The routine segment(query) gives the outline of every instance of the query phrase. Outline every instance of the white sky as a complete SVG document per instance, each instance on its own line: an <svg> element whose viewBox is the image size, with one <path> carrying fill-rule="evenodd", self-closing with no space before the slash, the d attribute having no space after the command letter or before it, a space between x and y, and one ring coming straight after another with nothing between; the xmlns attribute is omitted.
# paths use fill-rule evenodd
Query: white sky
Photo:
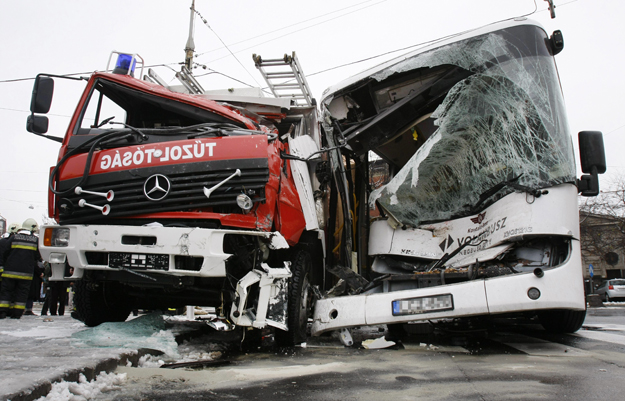
<svg viewBox="0 0 625 401"><path fill-rule="evenodd" d="M55 164L58 154L58 143L26 133L25 127L33 80L8 81L35 77L37 73L63 74L104 70L111 50L139 53L148 66L166 64L170 67L155 67L156 72L169 83L183 58L188 32L190 0L109 0L105 2L31 0L27 1L3 1L0 9L0 213L10 224L32 217L41 222L47 211L47 184L49 168ZM395 53L320 74L315 73L500 20L531 13L535 10L534 0L317 0L313 1L275 0L240 0L234 1L196 0L196 8L209 23L211 30L199 19L195 19L196 62L252 85L265 84L252 62L252 52L273 59L295 50L317 100L325 88L365 69L402 53ZM549 33L559 28L563 33L565 45L563 52L556 56L566 102L573 142L577 148L577 131L598 130L604 133L609 174L602 177L603 189L614 174L624 172L625 164L621 152L625 147L625 117L622 111L625 82L622 75L624 56L622 50L625 39L622 18L625 13L625 2L609 0L556 0L556 19L551 21L545 0L536 0L538 12L529 17L540 22ZM63 136L83 85L57 79L50 117L49 135ZM241 83L213 74L197 78L205 89L243 87ZM223 46L219 38L228 45L237 60ZM196 77L203 74L203 70L195 70Z"/></svg>

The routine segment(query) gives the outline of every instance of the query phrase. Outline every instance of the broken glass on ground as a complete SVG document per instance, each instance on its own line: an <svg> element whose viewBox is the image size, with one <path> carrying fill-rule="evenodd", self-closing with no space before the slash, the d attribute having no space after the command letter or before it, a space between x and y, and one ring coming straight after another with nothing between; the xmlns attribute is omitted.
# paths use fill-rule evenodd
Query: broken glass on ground
<svg viewBox="0 0 625 401"><path fill-rule="evenodd" d="M77 347L99 347L132 348L136 349L143 348L158 350L169 356L174 358L178 356L178 345L171 330L167 330L163 316L159 313L151 313L126 322L114 323L110 322L72 334L72 337L75 341L73 345Z"/></svg>

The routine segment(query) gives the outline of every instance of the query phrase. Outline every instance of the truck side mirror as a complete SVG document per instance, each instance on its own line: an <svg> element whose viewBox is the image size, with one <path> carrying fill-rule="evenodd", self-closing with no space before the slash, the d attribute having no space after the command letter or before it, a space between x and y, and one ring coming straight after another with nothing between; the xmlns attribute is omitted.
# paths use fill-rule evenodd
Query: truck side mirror
<svg viewBox="0 0 625 401"><path fill-rule="evenodd" d="M44 114L49 112L52 100L54 88L54 80L49 77L39 75L35 78L35 82L33 88L30 108L31 114L27 119L27 124L26 128L28 132L39 134L45 134L48 130L48 118L45 116L39 116L34 113L40 113Z"/></svg>
<svg viewBox="0 0 625 401"><path fill-rule="evenodd" d="M581 176L577 183L578 189L582 196L597 196L599 193L599 187L598 174L603 174L606 170L605 152L603 142L602 133L597 131L582 131L578 133L581 166L582 172L587 174Z"/></svg>
<svg viewBox="0 0 625 401"><path fill-rule="evenodd" d="M54 81L52 78L44 76L37 76L33 88L30 109L32 113L40 113L44 114L49 112L52 100L54 88Z"/></svg>
<svg viewBox="0 0 625 401"><path fill-rule="evenodd" d="M26 128L28 132L39 134L45 134L48 130L48 125L49 119L45 116L39 116L33 114L27 117L27 124Z"/></svg>

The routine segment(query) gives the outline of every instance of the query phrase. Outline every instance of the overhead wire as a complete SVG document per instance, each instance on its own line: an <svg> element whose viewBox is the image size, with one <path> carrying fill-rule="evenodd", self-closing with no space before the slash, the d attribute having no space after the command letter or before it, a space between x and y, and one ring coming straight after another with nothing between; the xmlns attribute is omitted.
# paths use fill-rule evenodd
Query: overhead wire
<svg viewBox="0 0 625 401"><path fill-rule="evenodd" d="M386 52L355 61L332 67L306 75L313 76L344 67L360 63L391 54L438 42L476 30L494 24L511 19L509 18L484 25L480 27L467 30L452 34L439 38ZM254 45L258 46L322 24L354 13L379 4L389 0L383 0L376 3L330 19L303 28ZM260 35L265 36L272 33L338 12L376 0L370 0L358 4L334 11L294 24ZM261 86L241 63L234 54L212 28L208 24L201 14L196 9L196 12L207 26L216 36L245 70L253 78L257 85ZM539 10L536 0L533 0L535 7L533 11L513 18L521 18L530 16L538 12L548 11L547 8ZM6 80L0 80L0 83L16 82L20 81L33 80L34 76L30 78L25 78ZM222 73L212 70L214 72L251 87L251 85ZM167 64L158 64L146 66L146 68L162 66L168 67L171 65L177 65L182 63L169 63ZM64 76L74 76L88 74L92 72L83 72L81 73L64 74ZM557 6L561 7L578 1L580 0L572 0ZM202 53L197 53L197 57L201 56L220 49L216 49ZM247 39L234 43L233 45L245 42L258 37L258 35L253 38ZM247 50L253 47L249 47L235 52L238 53ZM224 56L211 61L213 62L220 60L228 56ZM195 63L201 66L205 68L205 65Z"/></svg>
<svg viewBox="0 0 625 401"><path fill-rule="evenodd" d="M254 81L259 86L261 86L253 75L247 69L235 55L216 32L208 23L206 19L196 10L194 10L194 11L202 21L207 28L211 31L224 46L235 59L239 64L248 74Z"/></svg>
<svg viewBox="0 0 625 401"><path fill-rule="evenodd" d="M368 0L363 2L362 2L336 10L314 17L301 21L264 33L255 36L251 38L246 39L236 42L230 44L230 46L234 46L255 39L265 36L299 25L339 12L371 2L377 0ZM198 57L223 49L219 48L196 54L196 57ZM349 15L348 13L343 15Z"/></svg>
<svg viewBox="0 0 625 401"><path fill-rule="evenodd" d="M316 24L311 25L285 34L253 45L243 49L236 51L236 53L240 53L244 51L249 50L253 48L276 40L317 26L334 20L363 10L377 5L386 2L390 0L381 0L376 3L353 11L348 13L343 14L333 18L325 20ZM210 61L213 62L218 61L229 56L223 56Z"/></svg>

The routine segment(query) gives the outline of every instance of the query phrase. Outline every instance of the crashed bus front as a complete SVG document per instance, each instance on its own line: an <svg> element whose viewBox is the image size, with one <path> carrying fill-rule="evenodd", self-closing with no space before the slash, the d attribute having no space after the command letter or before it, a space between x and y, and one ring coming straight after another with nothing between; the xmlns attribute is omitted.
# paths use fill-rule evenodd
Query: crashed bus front
<svg viewBox="0 0 625 401"><path fill-rule="evenodd" d="M517 312L536 313L547 330L572 332L581 327L585 314L577 205L578 188L573 149L554 57L562 48L561 34L557 31L551 37L539 26L529 20L514 20L494 25L434 44L381 65L328 89L322 102L327 134L343 145L343 152L351 166L368 165L367 174L355 177L371 190L354 191L354 204L370 206L366 211L357 211L353 240L358 271L369 283L348 291L348 296L328 297L317 302L314 317L313 333L367 324L383 324ZM605 171L605 161L594 157L581 163L585 173L589 161L595 168L592 176L583 176L582 183L597 186L596 174ZM596 140L601 134L587 131L581 135ZM334 171L341 171L335 156ZM594 192L585 187L583 195ZM346 187L359 187L357 182Z"/></svg>

